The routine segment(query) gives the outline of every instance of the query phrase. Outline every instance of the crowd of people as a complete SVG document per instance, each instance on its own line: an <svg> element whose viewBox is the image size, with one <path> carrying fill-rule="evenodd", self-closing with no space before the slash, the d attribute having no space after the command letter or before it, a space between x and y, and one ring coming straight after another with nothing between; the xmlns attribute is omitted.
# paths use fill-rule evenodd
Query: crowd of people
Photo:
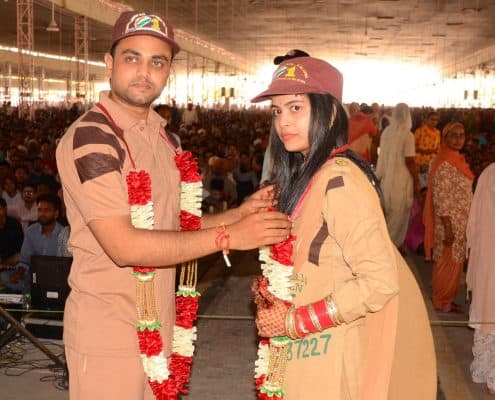
<svg viewBox="0 0 495 400"><path fill-rule="evenodd" d="M490 228L476 230L477 225L487 221L480 215L487 210L479 205L482 201L493 202L492 170L495 157L495 109L447 109L411 108L402 103L392 108L353 103L343 107L347 110L349 146L376 171L382 194L382 206L391 241L403 255L409 251L424 252L426 259L433 261L432 299L435 309L442 313L465 312L455 301L466 259L466 247L473 249L480 243L486 243ZM70 232L60 179L55 158L55 149L68 128L82 113L81 107L38 109L33 120L19 118L15 109L4 104L0 114L0 291L27 291L30 259L31 255L48 255L71 256L69 241ZM264 109L224 110L204 109L189 104L183 109L178 109L175 104L157 106L156 110L168 123L166 128L169 135L178 139L182 148L190 151L198 159L203 185L202 212L212 214L239 206L261 187L282 174L275 164L267 174L263 174L265 153L270 141L272 115ZM474 294L472 321L491 316L478 293L492 294L486 287L487 281L478 274L492 274L487 269L487 256L478 255L470 259L469 287ZM495 355L495 345L489 328L474 324L476 329L475 345L477 357L473 365L473 380L489 383L489 390L495 390L495 378L490 375L489 361L481 356L490 350ZM284 187L282 193L284 204L289 204L292 188ZM487 199L483 200L475 192L478 182ZM477 206L473 212L471 202ZM294 204L286 208L292 211Z"/></svg>

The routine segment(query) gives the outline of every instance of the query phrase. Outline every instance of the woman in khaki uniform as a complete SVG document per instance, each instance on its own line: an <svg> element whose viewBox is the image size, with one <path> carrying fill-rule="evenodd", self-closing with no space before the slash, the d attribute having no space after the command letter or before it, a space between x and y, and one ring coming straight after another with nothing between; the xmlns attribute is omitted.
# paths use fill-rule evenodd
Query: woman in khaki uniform
<svg viewBox="0 0 495 400"><path fill-rule="evenodd" d="M283 385L278 387L272 384L273 372L271 363L265 376L257 376L261 399L270 399L282 394L285 400L324 399L358 400L413 399L432 400L436 398L436 368L432 337L422 296L412 274L390 240L380 204L377 182L367 164L343 145L347 142L347 119L341 104L342 74L325 61L310 57L286 60L276 70L269 88L256 97L253 102L271 99L273 119L271 137L271 154L274 164L272 179L280 189L279 209L290 215L293 222L292 267L288 298L281 299L276 285L268 277L275 268L264 268L264 275L252 282L257 311L257 327L262 338L290 337L284 354L286 365L282 367Z"/></svg>

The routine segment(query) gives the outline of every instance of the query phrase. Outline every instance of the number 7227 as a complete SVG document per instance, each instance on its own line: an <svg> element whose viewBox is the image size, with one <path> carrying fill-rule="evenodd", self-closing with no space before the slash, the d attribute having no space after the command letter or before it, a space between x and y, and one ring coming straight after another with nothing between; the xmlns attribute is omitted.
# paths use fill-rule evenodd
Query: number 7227
<svg viewBox="0 0 495 400"><path fill-rule="evenodd" d="M318 337L313 337L309 339L300 339L293 341L289 342L288 355L288 361L293 359L308 358L323 355L327 353L329 343L331 338L331 334L322 334Z"/></svg>

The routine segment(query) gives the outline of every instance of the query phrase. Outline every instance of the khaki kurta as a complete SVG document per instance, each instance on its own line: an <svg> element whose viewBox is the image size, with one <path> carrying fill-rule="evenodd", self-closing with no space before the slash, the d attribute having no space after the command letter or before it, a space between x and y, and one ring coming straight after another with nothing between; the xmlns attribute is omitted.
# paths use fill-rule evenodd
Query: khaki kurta
<svg viewBox="0 0 495 400"><path fill-rule="evenodd" d="M361 399L365 400L392 399L434 399L436 380L433 345L420 292L407 267L391 243L376 192L358 167L346 159L337 157L324 165L316 177L295 223L294 230L296 237L294 261L294 292L296 306L312 303L332 293L345 324L309 336L302 340L292 341L286 378L287 400L322 399ZM407 310L406 320L418 319L422 332L413 326L411 334L416 335L429 359L422 367L426 371L421 384L428 387L428 395L416 397L410 374L405 382L398 367L402 362L394 363L394 354L402 354L402 333L400 312L409 304L414 304L418 310ZM389 385L392 369L397 382L401 382L401 392L395 395L395 385ZM414 297L402 300L401 292ZM388 397L389 386L394 390L394 396ZM414 365L408 357L404 362ZM413 392L410 398L408 392Z"/></svg>

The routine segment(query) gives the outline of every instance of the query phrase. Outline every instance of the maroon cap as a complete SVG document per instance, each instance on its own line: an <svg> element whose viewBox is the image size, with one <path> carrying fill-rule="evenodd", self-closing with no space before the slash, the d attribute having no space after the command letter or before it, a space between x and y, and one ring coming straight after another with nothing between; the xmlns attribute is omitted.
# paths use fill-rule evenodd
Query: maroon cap
<svg viewBox="0 0 495 400"><path fill-rule="evenodd" d="M156 37L168 43L174 56L180 51L180 46L175 42L173 28L168 22L168 21L154 14L150 14L131 11L124 11L119 17L115 23L112 33L112 47L119 41L124 38L137 35L147 35Z"/></svg>
<svg viewBox="0 0 495 400"><path fill-rule="evenodd" d="M277 95L317 93L322 94L330 94L340 101L342 101L343 78L341 73L334 67L325 61L311 57L301 57L289 59L281 63L274 73L268 89L257 95L251 102L261 102Z"/></svg>

